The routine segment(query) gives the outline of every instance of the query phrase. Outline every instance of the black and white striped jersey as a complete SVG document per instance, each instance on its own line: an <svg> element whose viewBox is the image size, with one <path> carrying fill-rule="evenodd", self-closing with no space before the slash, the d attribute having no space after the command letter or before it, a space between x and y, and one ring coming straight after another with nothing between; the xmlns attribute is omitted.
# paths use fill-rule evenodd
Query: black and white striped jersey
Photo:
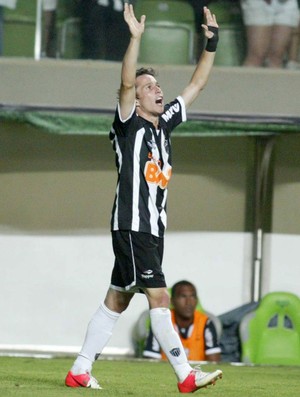
<svg viewBox="0 0 300 397"><path fill-rule="evenodd" d="M110 137L116 156L116 165L118 173L118 178L115 198L112 211L111 230L130 230L148 233L159 237L163 237L167 222L166 208L167 194L167 186L172 173L172 158L170 136L173 129L182 122L186 120L186 109L183 99L179 96L172 102L166 105L163 113L159 118L159 127L157 131L153 124L137 115L134 107L131 114L127 120L121 120L118 106L110 133Z"/></svg>

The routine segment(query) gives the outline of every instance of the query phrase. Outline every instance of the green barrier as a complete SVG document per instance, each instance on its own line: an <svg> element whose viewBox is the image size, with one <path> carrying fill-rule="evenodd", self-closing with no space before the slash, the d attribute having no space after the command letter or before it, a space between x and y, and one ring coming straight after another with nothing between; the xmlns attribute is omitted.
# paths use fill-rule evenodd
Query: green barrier
<svg viewBox="0 0 300 397"><path fill-rule="evenodd" d="M113 119L113 115L65 112L49 111L31 111L1 110L0 106L0 123L11 122L25 123L46 132L58 134L79 135L108 135ZM277 134L283 134L294 133L299 134L300 130L299 120L283 120L263 122L263 121L247 119L235 121L228 116L223 120L219 120L217 116L213 116L210 120L205 120L205 117L199 115L200 120L189 120L177 127L173 134L174 137L193 137L232 136L265 136Z"/></svg>

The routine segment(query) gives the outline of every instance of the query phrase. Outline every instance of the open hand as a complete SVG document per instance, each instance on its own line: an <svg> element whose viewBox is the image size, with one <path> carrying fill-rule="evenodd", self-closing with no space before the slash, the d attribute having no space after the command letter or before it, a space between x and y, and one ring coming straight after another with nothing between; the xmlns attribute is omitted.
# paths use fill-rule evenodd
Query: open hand
<svg viewBox="0 0 300 397"><path fill-rule="evenodd" d="M206 7L204 7L205 24L203 24L201 25L204 30L205 35L208 39L212 38L214 34L213 32L209 30L209 27L213 27L217 28L219 27L216 20L216 16L213 14L211 14L210 10Z"/></svg>
<svg viewBox="0 0 300 397"><path fill-rule="evenodd" d="M141 18L140 22L137 20L134 13L132 4L127 4L129 3L125 2L124 7L124 19L128 25L130 32L132 37L139 37L143 34L145 27L145 19L146 19L145 15L142 15Z"/></svg>

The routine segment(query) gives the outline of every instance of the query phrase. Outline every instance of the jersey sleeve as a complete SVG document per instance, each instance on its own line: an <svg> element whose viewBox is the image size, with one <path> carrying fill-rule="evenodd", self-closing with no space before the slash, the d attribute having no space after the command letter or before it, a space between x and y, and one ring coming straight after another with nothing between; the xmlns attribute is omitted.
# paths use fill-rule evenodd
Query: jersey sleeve
<svg viewBox="0 0 300 397"><path fill-rule="evenodd" d="M165 106L164 112L161 116L164 121L166 124L169 131L171 131L175 129L180 123L185 122L187 118L186 115L186 109L184 101L182 97L179 95L176 99Z"/></svg>
<svg viewBox="0 0 300 397"><path fill-rule="evenodd" d="M148 358L161 359L161 351L160 346L157 340L153 334L151 327L150 327L147 339L146 338L145 348L143 352L143 356L144 358Z"/></svg>
<svg viewBox="0 0 300 397"><path fill-rule="evenodd" d="M125 120L121 119L120 105L118 104L115 113L115 115L111 130L111 133L120 136L126 136L130 122L131 122L135 111L135 104L133 107L130 113L130 114Z"/></svg>

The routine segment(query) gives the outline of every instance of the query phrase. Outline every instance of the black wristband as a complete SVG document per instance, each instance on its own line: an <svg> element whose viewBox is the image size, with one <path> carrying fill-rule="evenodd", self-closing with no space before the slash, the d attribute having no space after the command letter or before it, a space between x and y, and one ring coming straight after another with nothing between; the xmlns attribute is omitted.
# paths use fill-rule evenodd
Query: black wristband
<svg viewBox="0 0 300 397"><path fill-rule="evenodd" d="M218 40L219 42L218 29L219 31L218 27L210 26L208 26L208 30L212 32L214 34L213 37L207 40L206 48L206 51L211 52L215 52L217 48Z"/></svg>

